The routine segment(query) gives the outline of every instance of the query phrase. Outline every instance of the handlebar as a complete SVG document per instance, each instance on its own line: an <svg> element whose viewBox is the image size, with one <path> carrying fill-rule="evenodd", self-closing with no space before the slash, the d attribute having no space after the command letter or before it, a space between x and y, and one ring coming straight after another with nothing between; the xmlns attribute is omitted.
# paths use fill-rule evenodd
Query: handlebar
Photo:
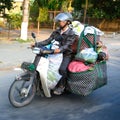
<svg viewBox="0 0 120 120"><path fill-rule="evenodd" d="M53 54L54 52L54 50L45 49L41 48L44 46L38 47L38 45L36 40L36 36L35 33L32 32L31 35L33 38L35 42L35 45L27 48L31 48L33 52L33 53L38 54L42 55L41 54L43 55L48 54Z"/></svg>
<svg viewBox="0 0 120 120"><path fill-rule="evenodd" d="M54 50L45 50L41 49L41 53L44 54L53 54L54 52Z"/></svg>
<svg viewBox="0 0 120 120"><path fill-rule="evenodd" d="M50 49L46 50L48 49L44 49L37 47L31 47L31 48L33 52L33 53L41 55L49 54L53 54L54 52L54 50L48 50Z"/></svg>

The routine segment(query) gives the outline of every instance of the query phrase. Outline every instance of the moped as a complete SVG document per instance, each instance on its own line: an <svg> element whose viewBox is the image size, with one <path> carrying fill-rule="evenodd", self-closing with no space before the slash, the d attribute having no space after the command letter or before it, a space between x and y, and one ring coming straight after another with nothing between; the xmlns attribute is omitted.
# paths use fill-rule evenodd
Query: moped
<svg viewBox="0 0 120 120"><path fill-rule="evenodd" d="M44 49L40 47L38 47L38 44L36 39L36 35L33 33L31 34L35 42L35 46L33 47L28 47L32 49L33 53L37 54L36 55L35 58L32 63L28 62L23 62L21 65L21 69L24 71L18 75L16 75L15 79L11 85L9 91L8 95L10 103L15 107L22 107L29 104L33 99L36 94L39 94L40 96L51 97L51 87L50 89L46 80L45 82L44 76L41 76L41 75L43 71L43 75L46 70L45 67L43 68L40 67L42 63L42 66L45 66L49 63L44 61L45 58L46 60L46 55L54 53L52 49ZM44 62L41 62L42 61Z"/></svg>
<svg viewBox="0 0 120 120"><path fill-rule="evenodd" d="M47 72L45 71L52 71L53 72L58 71L59 67L59 65L56 66L58 67L54 67L54 65L51 66L51 68L57 68L55 69L48 69L50 59L49 61L47 58L47 56L51 54L52 55L54 55L54 49L46 49L42 46L43 47L38 46L38 41L37 43L36 37L34 33L32 33L32 36L35 42L35 46L33 47L31 47L34 54L35 53L36 54L34 59L33 62L24 62L21 64L21 68L23 71L23 72L15 77L15 79L10 87L8 95L10 103L15 107L22 107L29 104L32 101L36 94L38 94L43 97L43 96L48 97L52 97L54 88L55 88L59 81L59 79L58 78L62 77L58 74L53 74L50 72L49 75L50 75L52 79L48 82L47 76ZM107 68L106 61L99 61L101 62L97 62L93 65L92 63L91 69L90 69L86 71L74 73L69 71L68 72L67 82L65 87L65 91L79 95L83 95L84 96L88 95L94 91L94 90L103 86L107 84ZM62 56L60 57L58 56L58 58L54 58L53 63L55 60L61 64L62 60L57 59L60 58L62 58ZM80 40L84 40L84 38L86 42L86 36L83 36L84 31L83 31L81 37L80 35ZM55 84L51 84L53 81L53 79L56 79L57 80L53 83ZM92 44L92 48L93 47L96 45ZM56 44L56 41L53 40L55 44ZM57 56L56 53L54 57L56 57ZM62 55L63 54L58 54L58 55Z"/></svg>

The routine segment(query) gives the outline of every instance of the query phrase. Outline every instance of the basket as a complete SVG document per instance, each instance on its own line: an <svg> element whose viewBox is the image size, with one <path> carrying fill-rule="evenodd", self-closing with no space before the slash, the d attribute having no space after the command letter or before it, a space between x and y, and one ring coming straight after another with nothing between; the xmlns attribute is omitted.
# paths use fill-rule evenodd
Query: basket
<svg viewBox="0 0 120 120"><path fill-rule="evenodd" d="M83 72L72 72L68 71L68 85L71 92L76 94L85 96L90 94L90 93L96 89L101 87L107 84L107 68L106 61L102 61L94 63L94 66L92 70L88 70ZM85 27L84 30L82 32L78 41L77 51L77 55L82 49L87 48L92 48L97 52L96 38L97 40L99 36L96 35L96 31L94 29L94 34L90 34L84 35L84 33Z"/></svg>
<svg viewBox="0 0 120 120"><path fill-rule="evenodd" d="M101 87L107 84L107 66L105 61L102 61L102 62L95 64L92 70L88 70L83 72L69 72L68 75L68 85L70 89L71 92L76 94L85 96L90 94L90 93L96 89Z"/></svg>

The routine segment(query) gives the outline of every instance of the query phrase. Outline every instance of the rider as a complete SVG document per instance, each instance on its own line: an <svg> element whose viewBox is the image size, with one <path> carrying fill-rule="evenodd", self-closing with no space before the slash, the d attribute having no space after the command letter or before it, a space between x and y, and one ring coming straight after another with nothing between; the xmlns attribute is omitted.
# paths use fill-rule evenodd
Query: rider
<svg viewBox="0 0 120 120"><path fill-rule="evenodd" d="M60 95L64 91L66 82L67 74L67 69L68 65L70 62L73 56L73 50L71 49L72 45L76 38L76 36L72 29L68 26L71 24L72 20L73 19L71 14L67 12L63 12L65 13L60 13L56 16L54 20L59 23L59 28L52 33L49 38L44 41L38 43L38 47L40 44L40 46L42 45L46 45L50 44L53 40L59 41L60 44L59 47L60 48L54 49L54 54L61 53L63 53L63 59L61 65L59 69L59 72L62 76L54 91L54 94Z"/></svg>

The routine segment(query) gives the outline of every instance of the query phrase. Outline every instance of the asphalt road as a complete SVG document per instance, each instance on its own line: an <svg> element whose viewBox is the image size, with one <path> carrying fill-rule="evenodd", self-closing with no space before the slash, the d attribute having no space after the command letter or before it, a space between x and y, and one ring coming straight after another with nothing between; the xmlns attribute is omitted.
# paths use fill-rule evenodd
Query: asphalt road
<svg viewBox="0 0 120 120"><path fill-rule="evenodd" d="M8 91L10 86L13 81L16 74L18 74L18 71L1 71L0 74L0 120L7 120L5 119L14 120L64 120L113 120L119 120L120 118L120 95L119 72L120 68L118 66L117 68L116 60L112 65L108 63L108 69L109 67L108 74L108 83L107 85L103 87L98 89L88 96L84 97L75 95L73 94L66 94L59 96L52 96L52 98L44 98L46 97L41 98L40 96L36 96L32 103L22 108L15 108L9 103L8 96Z"/></svg>
<svg viewBox="0 0 120 120"><path fill-rule="evenodd" d="M54 96L51 98L44 98L46 97L41 98L40 96L36 96L32 103L22 108L15 108L9 103L8 96L8 91L10 86L14 79L15 75L19 73L19 71L15 71L14 69L15 67L19 67L20 63L21 62L25 59L30 61L33 57L33 54L25 47L29 45L27 44L22 44L13 43L15 44L10 44L6 47L3 47L7 45L6 44L2 44L0 48L0 54L6 57L6 60L4 57L0 57L0 62L1 60L0 67L0 120L8 120L6 119L13 120L62 120L119 120L120 118L120 65L119 67L120 61L120 36L116 36L115 38L113 37L108 37L104 38L104 43L108 46L110 55L110 59L107 63L108 71L108 84L105 86L96 90L91 94L90 95L85 97L79 96L72 94L66 94L59 96Z"/></svg>

